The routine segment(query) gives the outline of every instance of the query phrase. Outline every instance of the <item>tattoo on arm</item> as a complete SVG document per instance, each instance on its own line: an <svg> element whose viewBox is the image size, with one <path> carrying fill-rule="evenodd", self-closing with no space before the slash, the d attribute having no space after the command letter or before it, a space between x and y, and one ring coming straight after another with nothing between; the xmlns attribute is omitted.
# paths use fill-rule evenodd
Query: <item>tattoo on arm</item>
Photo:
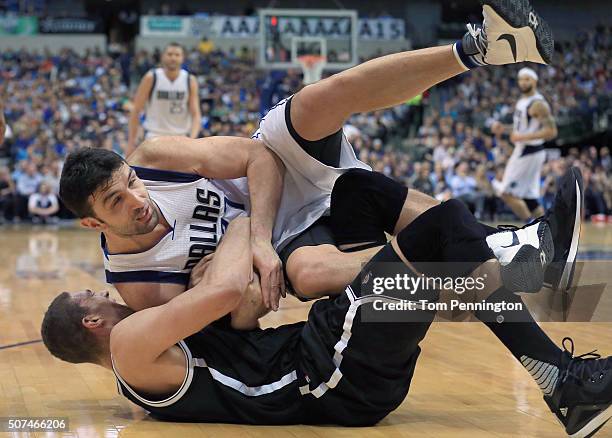
<svg viewBox="0 0 612 438"><path fill-rule="evenodd" d="M556 126L555 119L549 114L540 119L541 122L543 127L546 128L554 129Z"/></svg>

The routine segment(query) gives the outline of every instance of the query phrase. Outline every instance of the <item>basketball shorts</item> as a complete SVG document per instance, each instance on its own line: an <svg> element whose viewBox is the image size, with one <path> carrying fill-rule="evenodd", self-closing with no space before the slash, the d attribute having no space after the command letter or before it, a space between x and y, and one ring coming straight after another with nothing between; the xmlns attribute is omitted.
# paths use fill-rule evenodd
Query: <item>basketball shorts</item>
<svg viewBox="0 0 612 438"><path fill-rule="evenodd" d="M520 151L515 150L508 162L503 176L501 190L503 194L508 194L519 198L530 199L540 199L541 175L542 167L546 159L546 153L544 149L537 152L521 155Z"/></svg>
<svg viewBox="0 0 612 438"><path fill-rule="evenodd" d="M386 233L392 235L408 193L408 188L380 173L358 169L350 169L337 179L331 194L330 216L322 217L288 244L279 254L285 268L290 255L299 248L327 244L341 248L345 245L351 245L346 251L355 251L386 244L387 240ZM288 291L295 295L293 288L286 272L285 277Z"/></svg>
<svg viewBox="0 0 612 438"><path fill-rule="evenodd" d="M342 294L334 298L320 300L314 303L307 321L302 330L299 348L299 359L300 381L306 383L299 388L309 412L318 418L318 422L337 423L348 426L366 426L375 424L398 407L407 396L420 350L419 344L426 334L435 316L434 312L422 310L413 311L410 322L398 322L391 314L388 322L380 319L380 314L375 322L363 316L376 312L397 312L393 310L380 310L381 302L397 302L398 298L386 293L381 295L372 294L364 284L372 282L380 267L393 263L399 274L413 275L401 262L388 243L365 266L362 272ZM413 300L425 299L417 293Z"/></svg>
<svg viewBox="0 0 612 438"><path fill-rule="evenodd" d="M281 159L286 168L281 199L273 232L273 243L277 251L281 251L289 242L316 222L321 217L329 214L331 195L336 179L349 169L357 168L371 170L369 166L357 159L352 147L341 130L317 141L308 141L300 137L292 125L290 114L292 96L273 107L261 121L259 129L252 138L260 140Z"/></svg>

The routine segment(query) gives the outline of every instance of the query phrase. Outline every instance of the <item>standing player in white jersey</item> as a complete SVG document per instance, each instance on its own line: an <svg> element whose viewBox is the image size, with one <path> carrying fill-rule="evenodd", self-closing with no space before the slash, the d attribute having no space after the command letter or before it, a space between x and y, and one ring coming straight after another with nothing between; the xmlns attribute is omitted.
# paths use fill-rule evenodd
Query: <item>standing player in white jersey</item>
<svg viewBox="0 0 612 438"><path fill-rule="evenodd" d="M196 78L180 66L184 60L184 49L177 43L169 43L162 52L161 63L162 67L150 70L143 78L136 92L128 124L128 143L124 153L128 156L135 150L138 132L140 114L145 110L145 120L143 124L145 132L145 138L178 135L197 138L200 128L201 116L198 93L198 86Z"/></svg>
<svg viewBox="0 0 612 438"><path fill-rule="evenodd" d="M540 188L541 170L546 158L544 143L553 139L557 136L557 128L548 103L537 89L538 74L533 70L527 67L521 69L518 74L518 86L521 92L521 97L516 104L512 129L510 139L515 147L506 167L502 183L502 192L501 197L517 216L524 221L528 221L543 214L543 210L538 201L540 197ZM503 133L505 127L497 123L492 127L493 133Z"/></svg>

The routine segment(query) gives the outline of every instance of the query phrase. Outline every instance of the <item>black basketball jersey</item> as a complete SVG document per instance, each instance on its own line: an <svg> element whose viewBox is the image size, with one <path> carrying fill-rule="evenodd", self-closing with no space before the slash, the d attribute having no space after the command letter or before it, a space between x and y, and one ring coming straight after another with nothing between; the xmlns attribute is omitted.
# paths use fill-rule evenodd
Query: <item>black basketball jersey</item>
<svg viewBox="0 0 612 438"><path fill-rule="evenodd" d="M291 424L309 422L305 417L308 409L303 409L298 383L303 384L303 378L298 378L296 354L303 322L274 329L247 331L233 331L218 325L212 325L178 343L187 358L188 370L182 386L176 393L165 396L153 396L134 392L115 371L119 392L125 397L150 412L152 416L165 420L259 424Z"/></svg>
<svg viewBox="0 0 612 438"><path fill-rule="evenodd" d="M359 310L362 305L371 306L380 296L359 297L350 286L346 293L335 298L316 301L309 312L308 321L266 330L235 331L228 327L227 321L219 321L179 343L189 364L185 379L179 390L166 396L153 396L133 391L115 371L120 393L162 420L259 424L338 424L350 426L373 425L399 406L406 396L420 350L418 345L433 318L433 313L425 323L362 323ZM356 277L354 288L360 287L362 277Z"/></svg>

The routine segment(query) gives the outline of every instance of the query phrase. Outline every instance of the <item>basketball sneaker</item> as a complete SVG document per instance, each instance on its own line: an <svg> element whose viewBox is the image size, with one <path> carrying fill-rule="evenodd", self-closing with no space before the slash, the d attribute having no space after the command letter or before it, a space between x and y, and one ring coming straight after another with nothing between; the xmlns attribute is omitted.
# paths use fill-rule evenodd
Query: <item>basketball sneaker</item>
<svg viewBox="0 0 612 438"><path fill-rule="evenodd" d="M559 377L552 395L543 397L546 403L564 427L569 437L591 437L601 429L612 417L612 357L603 358L594 352L588 353L574 357L574 344L572 338L564 338L563 343L564 349L559 370ZM571 350L566 349L566 342L570 342Z"/></svg>
<svg viewBox="0 0 612 438"><path fill-rule="evenodd" d="M468 32L453 47L455 55L467 69L485 65L501 65L528 61L543 64L549 64L552 59L554 48L554 39L549 25L534 10L528 0L480 0L483 7L483 26L467 24Z"/></svg>
<svg viewBox="0 0 612 438"><path fill-rule="evenodd" d="M500 226L500 232L487 237L487 243L499 260L501 277L505 287L514 292L523 292L534 293L539 291L543 285L545 270L553 259L555 250L552 235L549 224L545 221L540 221L521 228L510 226Z"/></svg>
<svg viewBox="0 0 612 438"><path fill-rule="evenodd" d="M583 180L581 172L577 167L571 167L558 181L558 188L552 208L545 215L545 220L549 223L555 247L555 253L554 258L544 273L544 285L554 290L566 291L572 285L576 262L582 220L584 213L584 199Z"/></svg>
<svg viewBox="0 0 612 438"><path fill-rule="evenodd" d="M500 232L489 235L486 240L488 245L500 262L502 278L505 286L513 292L537 292L544 286L564 291L570 288L572 283L580 234L581 221L583 213L583 185L581 173L578 168L572 167L560 178L553 205L543 217L520 228L511 226L499 226Z"/></svg>

